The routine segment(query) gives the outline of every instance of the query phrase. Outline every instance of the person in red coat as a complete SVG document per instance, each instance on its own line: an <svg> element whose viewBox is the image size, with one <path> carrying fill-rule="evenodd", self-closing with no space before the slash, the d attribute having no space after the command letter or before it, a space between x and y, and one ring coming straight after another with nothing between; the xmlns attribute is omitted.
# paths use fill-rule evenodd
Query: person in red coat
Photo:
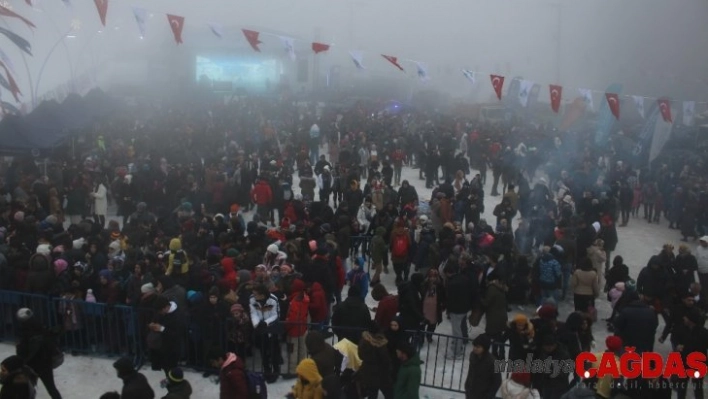
<svg viewBox="0 0 708 399"><path fill-rule="evenodd" d="M233 258L229 257L224 257L220 262L222 267L223 273L222 281L227 284L230 289L236 290L238 286L237 279L237 275L235 269L235 262Z"/></svg>
<svg viewBox="0 0 708 399"><path fill-rule="evenodd" d="M328 315L328 306L325 293L323 287L317 281L311 284L309 291L310 301L309 310L311 323L315 324L324 323Z"/></svg>
<svg viewBox="0 0 708 399"><path fill-rule="evenodd" d="M216 349L211 352L209 358L211 366L220 370L219 378L220 390L219 399L247 398L249 389L248 385L248 381L243 360L230 352L223 354Z"/></svg>
<svg viewBox="0 0 708 399"><path fill-rule="evenodd" d="M253 203L257 205L257 213L259 216L261 221L265 223L270 217L270 207L272 206L273 196L272 190L266 178L260 178L251 191L251 199Z"/></svg>
<svg viewBox="0 0 708 399"><path fill-rule="evenodd" d="M288 364L288 371L282 376L287 379L296 377L295 371L300 361L307 357L305 338L308 328L310 300L309 296L305 293L306 285L301 279L296 279L291 283L290 290L290 301L286 321Z"/></svg>
<svg viewBox="0 0 708 399"><path fill-rule="evenodd" d="M383 284L378 284L373 287L371 295L373 299L379 302L378 307L371 310L375 312L374 320L375 324L379 327L381 331L386 331L390 328L390 324L398 311L398 296L389 294Z"/></svg>

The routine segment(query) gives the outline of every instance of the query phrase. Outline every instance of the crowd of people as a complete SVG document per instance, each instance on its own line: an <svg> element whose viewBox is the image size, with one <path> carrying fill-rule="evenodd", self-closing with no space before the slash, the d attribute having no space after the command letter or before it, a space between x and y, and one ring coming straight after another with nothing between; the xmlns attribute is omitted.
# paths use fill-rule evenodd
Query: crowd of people
<svg viewBox="0 0 708 399"><path fill-rule="evenodd" d="M635 169L622 155L589 145L580 132L559 138L554 130L530 125L490 126L440 114L379 112L372 104L360 103L348 109L302 109L288 102L248 99L226 105L211 105L208 111L199 107L143 107L144 121L117 118L86 137L83 147L57 154L43 171L33 160L17 158L6 168L0 201L0 288L60 298L59 326L42 326L29 308L19 312L18 354L3 361L1 398L31 397L38 377L54 399L61 398L52 379L52 358L63 345L78 349L89 345L81 333L88 321L80 302L127 305L137 310L139 335L152 368L164 371L168 398L190 398L180 366L185 360L206 370L218 370L221 397L244 397L281 378L294 380L292 398L310 398L417 398L421 380L420 347L433 344L437 325L450 322L453 339L436 349L451 361L463 361L471 342L465 392L468 398L544 398L581 397L584 389L599 397L662 397L666 392L649 386L621 391L605 380L583 385L569 374L515 373L507 378L494 370L494 359L571 359L594 348L593 325L603 316L614 335L606 341L607 350L619 353L626 344L641 352L653 350L659 315L666 321L659 342L671 337L672 346L682 353L708 350L704 320L708 302L708 196L699 165ZM699 240L699 247L667 245L634 277L621 256L613 256L623 227L630 223L661 223L663 215L684 239ZM154 398L152 390L130 362L122 358L114 366L125 383L123 394L103 397ZM415 168L433 195L424 199L402 174L403 168ZM245 360L259 352L263 375L248 372ZM101 335L110 351L120 352L117 333L105 331ZM595 300L606 295L614 312L598 316ZM532 316L511 313L511 304L539 306ZM561 322L558 309L561 301L572 301L575 311ZM500 198L489 221L484 217L487 195ZM485 332L471 340L469 326L483 325ZM28 388L26 396L8 396L17 385ZM393 271L396 287L387 286L381 277ZM484 193L489 168L492 172L491 193ZM379 305L371 310L364 300L370 294ZM334 347L325 341L333 333L338 339ZM675 385L681 399L688 385ZM703 395L699 380L694 394Z"/></svg>

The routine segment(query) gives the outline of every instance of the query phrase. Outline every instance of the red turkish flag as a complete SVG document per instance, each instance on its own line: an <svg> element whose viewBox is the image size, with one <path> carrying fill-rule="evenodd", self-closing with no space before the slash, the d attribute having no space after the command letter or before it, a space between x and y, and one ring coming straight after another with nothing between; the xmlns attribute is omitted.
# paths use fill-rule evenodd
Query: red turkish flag
<svg viewBox="0 0 708 399"><path fill-rule="evenodd" d="M561 101L562 95L562 86L558 85L549 85L551 105L552 110L556 113L558 113Z"/></svg>
<svg viewBox="0 0 708 399"><path fill-rule="evenodd" d="M94 0L96 6L103 26L105 27L106 23L106 18L108 7L108 0Z"/></svg>
<svg viewBox="0 0 708 399"><path fill-rule="evenodd" d="M183 43L181 35L183 30L184 22L184 17L167 14L167 18L174 36L174 38L177 44Z"/></svg>
<svg viewBox="0 0 708 399"><path fill-rule="evenodd" d="M397 57L387 55L383 55L382 53L382 57L384 58L397 68L402 71L404 71L404 70L400 64L399 65Z"/></svg>
<svg viewBox="0 0 708 399"><path fill-rule="evenodd" d="M242 31L248 42L255 52L260 52L258 45L262 43L259 39L259 32L251 30L243 29L242 30Z"/></svg>
<svg viewBox="0 0 708 399"><path fill-rule="evenodd" d="M490 75L491 82L494 89L499 100L501 100L502 96L502 90L504 82L504 76L496 75L491 74L493 75Z"/></svg>
<svg viewBox="0 0 708 399"><path fill-rule="evenodd" d="M608 103L608 105L612 113L615 117L618 121L620 117L620 106L619 101L618 94L614 93L606 93L606 99Z"/></svg>
<svg viewBox="0 0 708 399"><path fill-rule="evenodd" d="M34 28L35 26L32 22L11 10L2 5L0 5L0 15L2 16L6 16L20 19L21 20L29 27Z"/></svg>
<svg viewBox="0 0 708 399"><path fill-rule="evenodd" d="M312 49L315 54L319 54L321 52L325 52L329 50L330 46L331 45L316 42L312 42Z"/></svg>
<svg viewBox="0 0 708 399"><path fill-rule="evenodd" d="M663 120L666 122L672 123L671 107L670 103L668 99L659 99L657 100Z"/></svg>
<svg viewBox="0 0 708 399"><path fill-rule="evenodd" d="M19 96L17 96L22 94L15 80L8 69L2 61L0 61L0 67L2 67L7 77L7 80L10 86L11 92L17 103L18 101L19 103Z"/></svg>

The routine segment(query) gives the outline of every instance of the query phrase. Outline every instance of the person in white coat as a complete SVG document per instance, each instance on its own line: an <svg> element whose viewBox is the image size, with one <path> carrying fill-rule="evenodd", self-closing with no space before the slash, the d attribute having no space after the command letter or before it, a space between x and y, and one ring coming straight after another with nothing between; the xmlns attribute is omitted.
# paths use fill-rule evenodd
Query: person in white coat
<svg viewBox="0 0 708 399"><path fill-rule="evenodd" d="M106 216L108 211L107 189L105 185L99 180L94 184L93 192L90 193L90 195L94 201L93 211L93 215L95 223L99 224L102 228L105 227Z"/></svg>
<svg viewBox="0 0 708 399"><path fill-rule="evenodd" d="M500 389L502 399L541 399L539 391L530 387L531 383L530 373L512 373L510 379L505 380L502 384Z"/></svg>

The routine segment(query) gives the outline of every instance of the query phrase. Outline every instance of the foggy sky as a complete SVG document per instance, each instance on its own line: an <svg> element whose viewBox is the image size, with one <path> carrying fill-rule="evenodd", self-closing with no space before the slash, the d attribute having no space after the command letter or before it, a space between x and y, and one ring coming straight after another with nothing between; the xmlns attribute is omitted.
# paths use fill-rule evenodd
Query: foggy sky
<svg viewBox="0 0 708 399"><path fill-rule="evenodd" d="M14 10L33 21L37 27L33 32L16 20L4 18L3 26L9 26L32 43L34 57L26 57L28 71L35 83L42 64L47 61L38 95L70 79L72 67L75 76L93 66L102 66L101 83L106 86L116 79L130 80L140 75L141 60L159 51L179 57L188 47L219 46L235 51L247 45L239 29L247 28L287 35L303 40L295 43L299 56L312 57L308 46L319 30L321 40L335 45L320 61L325 65L342 65L343 74L359 75L348 57L347 50L363 50L368 74L408 80L413 87L425 87L415 79L415 66L406 59L426 62L432 79L424 85L462 95L469 90L460 72L461 67L479 71L479 85L491 94L488 73L498 73L509 77L520 76L541 84L558 83L569 88L573 97L578 87L603 91L612 82L624 83L624 93L656 97L666 95L678 100L708 101L708 1L704 0L426 0L110 0L106 28L102 28L93 0L72 0L73 8L68 10L61 0L34 0L35 10L22 0L7 0ZM31 99L28 75L20 53L6 38L0 37L0 46L14 61L17 80L27 102ZM165 12L185 16L184 46L174 44ZM146 37L141 41L131 6L145 7L152 16L148 21ZM261 51L286 60L278 37L262 35ZM409 73L401 74L380 57L381 53L398 56ZM207 22L217 22L224 26L225 37L220 41L208 31ZM73 20L81 21L81 29L72 33L77 37L61 39ZM59 42L56 50L48 57L51 47Z"/></svg>

